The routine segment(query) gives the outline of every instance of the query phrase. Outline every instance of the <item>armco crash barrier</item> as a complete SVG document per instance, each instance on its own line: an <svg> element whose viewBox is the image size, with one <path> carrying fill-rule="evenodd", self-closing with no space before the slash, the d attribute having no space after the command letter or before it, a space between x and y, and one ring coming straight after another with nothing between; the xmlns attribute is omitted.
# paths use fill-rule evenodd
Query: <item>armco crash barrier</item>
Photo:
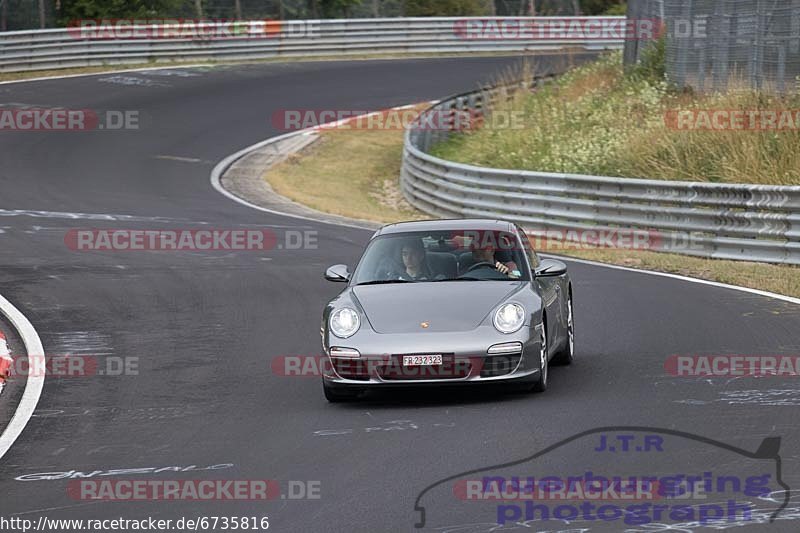
<svg viewBox="0 0 800 533"><path fill-rule="evenodd" d="M705 257L800 265L800 186L768 186L650 180L496 169L456 163L433 156L428 152L432 146L458 132L422 127L418 119L406 132L401 177L403 195L413 206L432 215L444 217L488 217L512 220L529 230L565 235L600 234L634 230L655 237L647 249ZM508 86L463 94L446 99L430 108L427 112L481 114L486 100L507 95Z"/></svg>
<svg viewBox="0 0 800 533"><path fill-rule="evenodd" d="M26 31L0 32L0 72L33 71L59 68L170 62L237 61L274 58L423 53L428 54L544 51L571 48L590 50L621 49L626 38L614 29L625 24L625 17L584 17L585 30L565 27L565 18L535 17L500 17L488 19L473 19L442 17L421 18L349 19L279 21L237 21L202 23L202 30L166 24L161 25L113 26L107 31L100 28L83 30L79 27ZM471 31L476 22L484 28L496 23L501 27L543 27L548 31L495 35Z"/></svg>

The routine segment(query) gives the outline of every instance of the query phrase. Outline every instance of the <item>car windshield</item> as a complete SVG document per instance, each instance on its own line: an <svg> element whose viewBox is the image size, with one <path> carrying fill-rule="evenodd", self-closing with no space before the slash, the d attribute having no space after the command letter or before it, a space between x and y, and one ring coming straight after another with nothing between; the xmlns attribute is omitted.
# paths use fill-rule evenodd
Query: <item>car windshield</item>
<svg viewBox="0 0 800 533"><path fill-rule="evenodd" d="M530 276L519 241L515 235L509 232L480 230L412 232L382 235L371 241L357 267L353 277L353 284L359 285L419 282L467 281L496 281L529 280Z"/></svg>

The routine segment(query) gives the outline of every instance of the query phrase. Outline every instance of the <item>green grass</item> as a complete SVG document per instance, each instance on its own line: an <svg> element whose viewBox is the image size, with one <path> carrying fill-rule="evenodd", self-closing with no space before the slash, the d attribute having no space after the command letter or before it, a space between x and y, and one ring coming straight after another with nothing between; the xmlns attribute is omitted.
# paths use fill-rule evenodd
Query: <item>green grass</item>
<svg viewBox="0 0 800 533"><path fill-rule="evenodd" d="M674 90L658 75L663 63L663 51L655 46L644 66L624 75L619 53L608 54L595 62L578 67L534 93L519 91L508 101L493 104L489 113L517 113L519 128L484 128L451 138L433 149L434 155L465 163L502 168L654 179L786 185L800 185L800 127L787 131L689 131L667 127L666 113L678 110L765 110L800 109L800 95L781 96L767 92L735 90L725 94L696 95Z"/></svg>
<svg viewBox="0 0 800 533"><path fill-rule="evenodd" d="M267 171L265 178L276 192L295 201L324 212L365 220L381 222L427 218L407 203L401 193L398 179L401 165L403 145L403 130L337 130L324 131L314 144Z"/></svg>

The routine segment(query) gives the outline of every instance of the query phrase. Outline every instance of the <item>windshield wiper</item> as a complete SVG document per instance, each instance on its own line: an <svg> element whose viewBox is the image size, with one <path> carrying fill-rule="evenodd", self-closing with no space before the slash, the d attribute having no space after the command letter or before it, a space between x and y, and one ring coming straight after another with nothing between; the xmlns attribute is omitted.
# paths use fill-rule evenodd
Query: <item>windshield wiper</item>
<svg viewBox="0 0 800 533"><path fill-rule="evenodd" d="M479 278L467 276L461 276L457 278L449 278L432 280L437 282L448 281L482 281L485 279L483 278Z"/></svg>
<svg viewBox="0 0 800 533"><path fill-rule="evenodd" d="M412 283L415 281L400 279L395 279L393 280L375 280L358 283L357 282L356 286L369 285L388 284L399 283Z"/></svg>

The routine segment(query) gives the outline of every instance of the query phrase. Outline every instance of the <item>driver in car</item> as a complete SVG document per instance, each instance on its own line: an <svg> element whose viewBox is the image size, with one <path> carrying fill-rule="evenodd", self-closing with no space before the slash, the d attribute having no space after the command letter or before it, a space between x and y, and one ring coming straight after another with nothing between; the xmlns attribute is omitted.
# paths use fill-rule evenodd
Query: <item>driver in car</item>
<svg viewBox="0 0 800 533"><path fill-rule="evenodd" d="M482 263L488 266L492 266L499 272L513 278L520 278L520 273L518 267L513 261L501 262L495 258L495 248L492 244L486 243L481 246L478 242L473 242L471 246L472 256L474 262L473 266Z"/></svg>

